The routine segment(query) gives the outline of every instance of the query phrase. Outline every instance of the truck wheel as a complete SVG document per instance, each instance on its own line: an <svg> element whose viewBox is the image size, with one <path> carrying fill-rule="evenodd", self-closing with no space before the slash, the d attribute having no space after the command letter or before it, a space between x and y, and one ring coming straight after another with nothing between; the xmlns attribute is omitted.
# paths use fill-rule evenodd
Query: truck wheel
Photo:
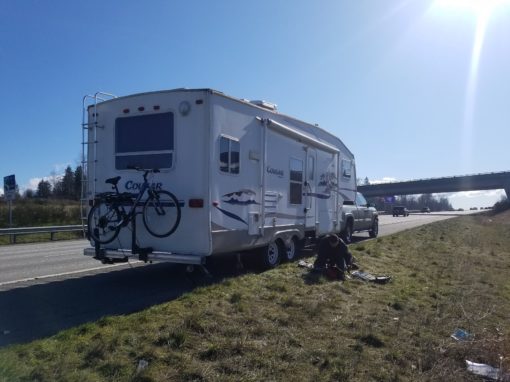
<svg viewBox="0 0 510 382"><path fill-rule="evenodd" d="M352 222L348 222L343 233L343 239L346 244L351 244L352 242Z"/></svg>
<svg viewBox="0 0 510 382"><path fill-rule="evenodd" d="M379 224L378 223L378 219L376 218L373 223L371 228L369 231L369 236L372 238L374 238L378 236L378 229Z"/></svg>
<svg viewBox="0 0 510 382"><path fill-rule="evenodd" d="M292 261L296 259L300 252L300 247L299 240L295 237L293 237L289 242L287 246L286 245L286 250L284 254L285 256L285 260L288 261Z"/></svg>
<svg viewBox="0 0 510 382"><path fill-rule="evenodd" d="M277 241L272 241L266 246L260 249L259 257L261 264L265 269L269 269L277 267L280 263L282 257L285 252L285 247L280 240L275 240Z"/></svg>

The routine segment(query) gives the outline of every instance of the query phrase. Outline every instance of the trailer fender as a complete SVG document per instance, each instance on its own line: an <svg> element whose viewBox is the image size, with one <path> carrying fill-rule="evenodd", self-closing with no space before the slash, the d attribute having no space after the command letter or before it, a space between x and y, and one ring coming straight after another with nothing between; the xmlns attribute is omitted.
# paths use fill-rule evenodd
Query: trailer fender
<svg viewBox="0 0 510 382"><path fill-rule="evenodd" d="M288 246L293 238L296 237L300 240L304 239L304 232L298 229L294 228L293 229L289 229L285 230L275 231L271 239L272 241L276 241L278 239L282 240L286 246Z"/></svg>

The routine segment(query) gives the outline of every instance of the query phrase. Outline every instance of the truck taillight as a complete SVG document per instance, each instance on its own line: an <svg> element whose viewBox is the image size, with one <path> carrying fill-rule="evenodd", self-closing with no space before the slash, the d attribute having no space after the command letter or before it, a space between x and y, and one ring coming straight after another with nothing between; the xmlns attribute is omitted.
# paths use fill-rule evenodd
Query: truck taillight
<svg viewBox="0 0 510 382"><path fill-rule="evenodd" d="M204 207L204 203L203 199L189 199L189 203L188 204L190 208L202 208Z"/></svg>

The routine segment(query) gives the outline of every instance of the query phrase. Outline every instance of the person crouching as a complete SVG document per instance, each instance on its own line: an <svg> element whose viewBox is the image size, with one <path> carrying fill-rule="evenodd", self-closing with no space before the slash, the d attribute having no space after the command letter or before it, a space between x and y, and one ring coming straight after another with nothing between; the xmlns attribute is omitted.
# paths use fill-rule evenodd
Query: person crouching
<svg viewBox="0 0 510 382"><path fill-rule="evenodd" d="M323 271L330 278L344 280L346 271L353 266L353 257L344 241L335 234L331 234L325 236L320 240L317 253L317 257L314 263L314 269L317 271Z"/></svg>

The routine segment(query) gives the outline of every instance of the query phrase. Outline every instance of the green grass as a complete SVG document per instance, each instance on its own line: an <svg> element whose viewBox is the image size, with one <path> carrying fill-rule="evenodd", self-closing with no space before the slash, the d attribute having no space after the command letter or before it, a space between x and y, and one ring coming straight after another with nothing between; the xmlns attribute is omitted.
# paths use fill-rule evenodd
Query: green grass
<svg viewBox="0 0 510 382"><path fill-rule="evenodd" d="M33 199L28 200L24 199L13 201L12 212L13 227L28 227L54 225L62 225L81 224L80 207L80 203L75 201L59 200ZM8 228L9 224L9 210L7 202L0 202L0 228Z"/></svg>
<svg viewBox="0 0 510 382"><path fill-rule="evenodd" d="M353 245L351 248L361 267L370 272L392 275L394 281L383 286L351 279L343 283L309 275L307 271L291 263L261 274L248 274L196 289L178 299L131 315L109 317L65 331L53 337L23 345L16 345L0 350L0 375L6 381L254 381L278 380L301 381L479 381L465 370L464 359L510 368L510 282L510 214L504 217L466 216L425 226L399 234ZM474 335L474 341L456 342L449 335L460 326ZM141 360L149 362L147 368L136 371Z"/></svg>
<svg viewBox="0 0 510 382"><path fill-rule="evenodd" d="M74 225L81 224L80 209L80 202L63 200L27 199L20 199L13 202L13 209L12 213L13 221L13 227L32 227L62 225ZM51 237L50 233L45 233L41 234L30 234L16 235L16 243L29 243L50 241ZM7 202L0 202L0 228L8 228L9 224L9 212ZM54 234L54 240L65 240L83 238L83 232L62 232ZM11 244L9 236L0 236L0 245Z"/></svg>

